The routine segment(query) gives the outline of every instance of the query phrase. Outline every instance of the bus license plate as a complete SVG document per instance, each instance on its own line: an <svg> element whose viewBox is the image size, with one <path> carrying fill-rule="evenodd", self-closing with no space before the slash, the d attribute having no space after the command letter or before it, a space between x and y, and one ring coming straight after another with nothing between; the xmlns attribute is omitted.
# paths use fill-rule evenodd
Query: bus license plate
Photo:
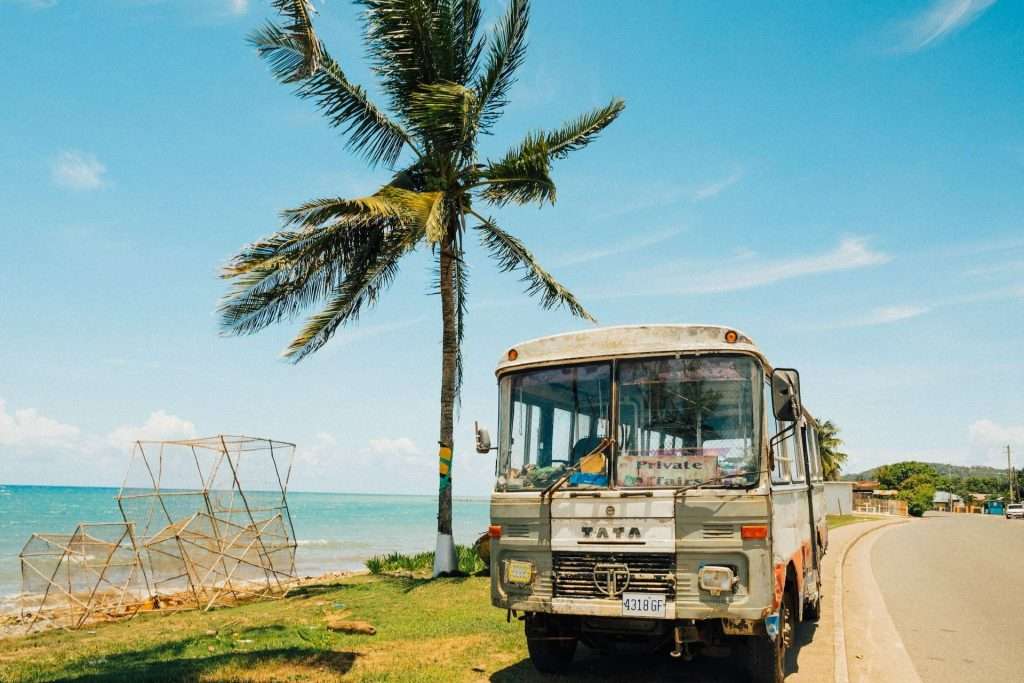
<svg viewBox="0 0 1024 683"><path fill-rule="evenodd" d="M631 593L627 592L622 595L622 616L655 617L662 618L666 616L666 599L664 595L637 593Z"/></svg>

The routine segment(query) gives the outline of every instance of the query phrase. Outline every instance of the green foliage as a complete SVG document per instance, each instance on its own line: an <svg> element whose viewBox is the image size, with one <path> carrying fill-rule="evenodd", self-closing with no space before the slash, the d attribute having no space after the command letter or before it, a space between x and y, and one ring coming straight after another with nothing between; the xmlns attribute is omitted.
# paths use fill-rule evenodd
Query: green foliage
<svg viewBox="0 0 1024 683"><path fill-rule="evenodd" d="M929 464L915 461L905 461L879 467L876 471L876 476L883 489L897 489L902 490L904 481L916 475L926 478L933 485L938 481L938 475L934 467ZM913 482L917 485L923 482L919 479Z"/></svg>
<svg viewBox="0 0 1024 683"><path fill-rule="evenodd" d="M413 554L406 554L393 552L388 554L375 556L366 561L365 565L371 574L378 575L401 573L421 574L425 573L429 574L433 570L434 552L424 552ZM471 575L481 572L486 566L473 547L457 545L456 549L458 560L458 567L460 572Z"/></svg>
<svg viewBox="0 0 1024 683"><path fill-rule="evenodd" d="M815 428L818 440L819 452L822 461L823 475L826 480L835 481L839 479L842 467L848 458L847 454L838 450L842 447L843 441L838 435L840 428L829 420L815 422Z"/></svg>
<svg viewBox="0 0 1024 683"><path fill-rule="evenodd" d="M907 488L900 491L899 497L908 503L908 511L911 516L919 517L932 508L933 504L933 498L936 490L933 484L927 483L920 483L911 488Z"/></svg>
<svg viewBox="0 0 1024 683"><path fill-rule="evenodd" d="M833 529L851 524L875 519L874 517L859 515L827 515L827 524L829 529Z"/></svg>

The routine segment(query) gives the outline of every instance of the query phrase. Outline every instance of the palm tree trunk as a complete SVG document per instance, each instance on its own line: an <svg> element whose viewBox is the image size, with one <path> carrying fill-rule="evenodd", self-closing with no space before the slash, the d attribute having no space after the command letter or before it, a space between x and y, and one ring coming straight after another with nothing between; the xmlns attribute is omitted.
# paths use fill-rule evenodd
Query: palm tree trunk
<svg viewBox="0 0 1024 683"><path fill-rule="evenodd" d="M439 285L443 320L442 347L441 404L439 434L439 482L437 538L433 576L457 570L458 566L452 534L452 497L451 472L453 453L454 412L458 337L456 328L457 318L454 282L453 245L446 241L440 250Z"/></svg>

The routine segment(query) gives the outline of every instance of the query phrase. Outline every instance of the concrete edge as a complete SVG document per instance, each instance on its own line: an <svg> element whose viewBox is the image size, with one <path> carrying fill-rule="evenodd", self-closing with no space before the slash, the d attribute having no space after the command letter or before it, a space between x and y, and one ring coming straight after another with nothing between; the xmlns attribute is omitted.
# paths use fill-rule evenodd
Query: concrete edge
<svg viewBox="0 0 1024 683"><path fill-rule="evenodd" d="M899 519L895 520L877 520L883 523L874 523L866 524L866 528L849 542L843 550L834 570L833 593L833 619L834 683L849 683L849 673L847 657L844 623L845 616L843 602L844 587L843 576L846 561L853 547L863 538L875 531L888 527L907 523L909 519Z"/></svg>

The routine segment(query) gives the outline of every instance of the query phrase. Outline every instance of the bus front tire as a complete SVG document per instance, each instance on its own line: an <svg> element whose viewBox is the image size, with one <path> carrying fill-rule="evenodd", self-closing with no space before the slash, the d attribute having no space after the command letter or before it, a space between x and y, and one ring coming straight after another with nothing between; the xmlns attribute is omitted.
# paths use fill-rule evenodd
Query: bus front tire
<svg viewBox="0 0 1024 683"><path fill-rule="evenodd" d="M795 622L796 616L793 606L792 592L786 591L779 613L779 634L773 639L766 635L752 637L749 642L750 647L748 660L750 677L754 683L783 683L786 673L786 661L788 648L792 645L795 633Z"/></svg>
<svg viewBox="0 0 1024 683"><path fill-rule="evenodd" d="M556 637L527 637L527 646L532 664L539 672L551 674L563 673L568 670L573 660L577 644L576 638L568 636L560 636Z"/></svg>
<svg viewBox="0 0 1024 683"><path fill-rule="evenodd" d="M542 620L528 617L526 627L527 646L531 661L534 666L539 672L550 674L564 673L570 666L573 660L577 646L577 637L555 619L548 619Z"/></svg>

